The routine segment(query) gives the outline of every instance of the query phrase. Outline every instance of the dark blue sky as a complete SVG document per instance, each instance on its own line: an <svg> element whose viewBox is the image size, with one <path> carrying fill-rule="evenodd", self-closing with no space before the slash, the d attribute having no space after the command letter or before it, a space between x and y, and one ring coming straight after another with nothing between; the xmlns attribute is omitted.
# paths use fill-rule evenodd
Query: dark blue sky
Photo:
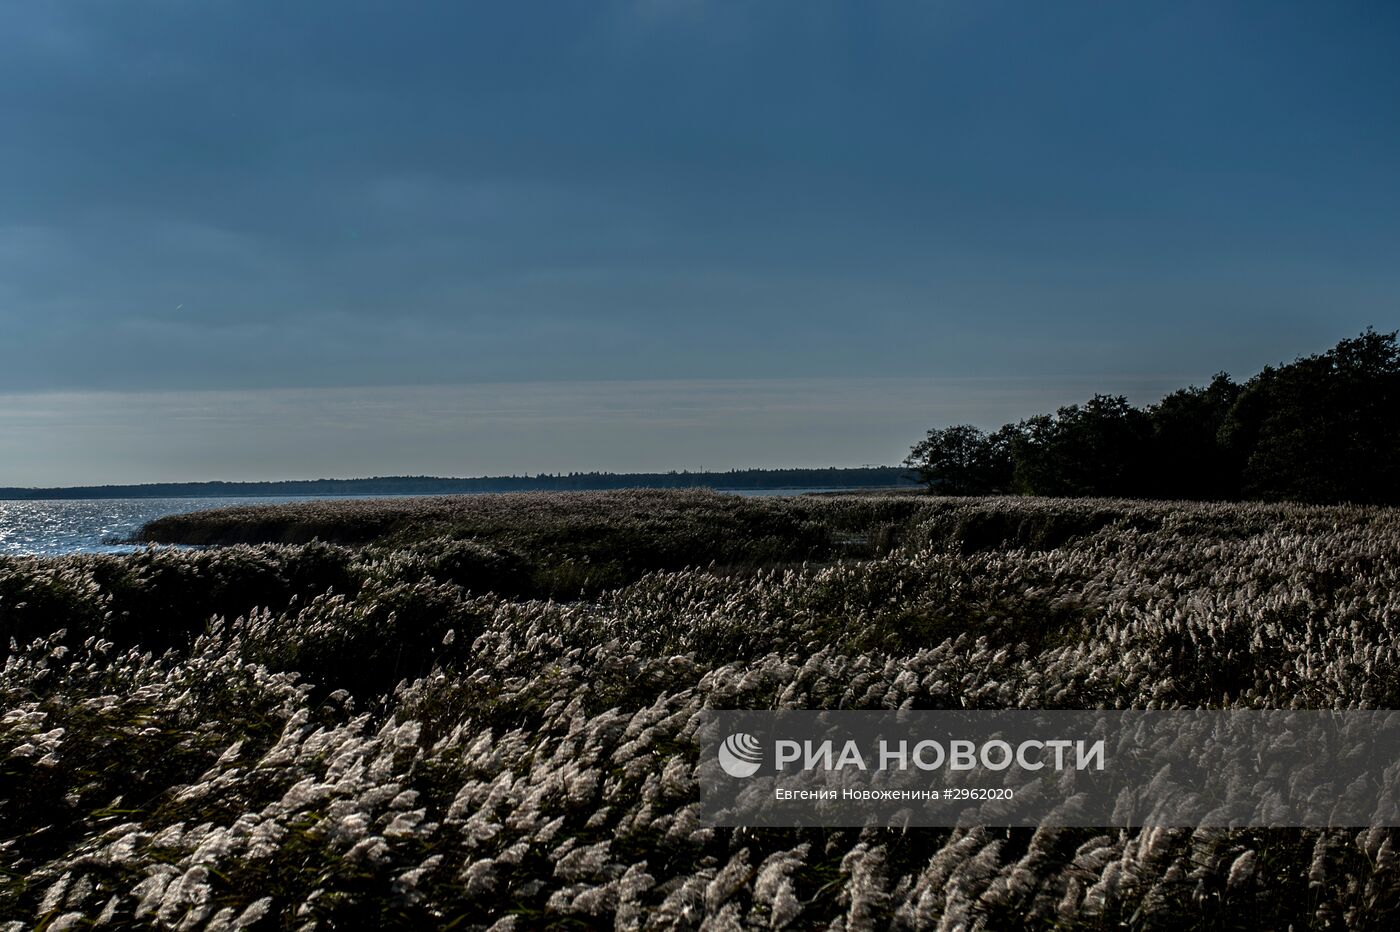
<svg viewBox="0 0 1400 932"><path fill-rule="evenodd" d="M71 0L4 6L0 33L0 484L139 479L894 461L927 425L1020 417L1099 390L1130 392L1140 401L1223 368L1241 375L1397 319L1400 253L1400 5L1385 3L563 3L517 4ZM809 421L783 416L785 398L806 396Z"/></svg>

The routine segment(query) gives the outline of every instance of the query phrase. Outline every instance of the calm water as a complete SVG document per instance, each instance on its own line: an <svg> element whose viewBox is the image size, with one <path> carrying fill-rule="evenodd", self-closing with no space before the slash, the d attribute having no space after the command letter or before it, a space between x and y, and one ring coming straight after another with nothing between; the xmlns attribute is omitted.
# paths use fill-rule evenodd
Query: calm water
<svg viewBox="0 0 1400 932"><path fill-rule="evenodd" d="M268 503L310 500L305 497L260 497L256 498L196 498L0 501L0 556L15 555L114 552L136 549L135 545L124 542L146 522L165 515L246 503ZM839 490L744 490L735 494L758 496L807 492ZM388 497L384 496L328 496L323 498Z"/></svg>
<svg viewBox="0 0 1400 932"><path fill-rule="evenodd" d="M0 556L9 555L115 552L135 549L134 545L122 543L145 523L161 516L247 502L250 499L214 498L164 498L145 499L0 501ZM256 499L267 502L294 500L287 498Z"/></svg>

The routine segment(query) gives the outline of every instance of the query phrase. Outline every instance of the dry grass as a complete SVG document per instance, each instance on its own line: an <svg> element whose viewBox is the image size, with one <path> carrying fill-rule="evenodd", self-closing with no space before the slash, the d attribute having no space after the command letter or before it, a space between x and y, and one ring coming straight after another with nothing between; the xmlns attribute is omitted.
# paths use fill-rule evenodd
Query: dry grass
<svg viewBox="0 0 1400 932"><path fill-rule="evenodd" d="M1400 907L1394 831L714 830L696 822L694 721L702 708L1400 707L1400 513L1384 509L846 497L740 502L698 492L425 501L405 521L403 503L241 509L217 527L378 528L375 543L268 545L0 563L0 622L15 639L0 680L0 800L0 916L20 927L154 926L168 928L680 927L743 928L1182 928L1392 928ZM609 564L612 583L589 582L562 602L534 598L559 581L547 571L562 559Z"/></svg>

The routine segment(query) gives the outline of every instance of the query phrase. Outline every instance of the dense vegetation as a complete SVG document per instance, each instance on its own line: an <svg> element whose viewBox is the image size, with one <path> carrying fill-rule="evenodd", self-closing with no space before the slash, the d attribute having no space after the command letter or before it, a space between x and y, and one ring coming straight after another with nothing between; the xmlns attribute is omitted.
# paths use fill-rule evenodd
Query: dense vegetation
<svg viewBox="0 0 1400 932"><path fill-rule="evenodd" d="M1247 499L1323 503L1400 503L1400 351L1396 333L1369 332L1341 342L1328 351L1264 370L1241 385L1222 372L1207 386L1180 389L1145 409L1134 408L1123 396L1098 395L1083 405L1072 405L986 433L968 424L934 430L913 448L906 462L932 490L954 495L1013 492L1053 496L1111 496L1199 500Z"/></svg>
<svg viewBox="0 0 1400 932"><path fill-rule="evenodd" d="M844 468L737 469L721 472L612 473L586 472L469 478L448 478L419 476L243 482L212 481L47 488L0 488L0 499L28 500L65 499L324 496L331 495L440 495L491 492L599 490L641 488L707 488L741 490L840 488L877 488L913 484L906 470L896 467L871 466Z"/></svg>
<svg viewBox="0 0 1400 932"><path fill-rule="evenodd" d="M535 494L315 501L287 504L248 504L164 517L147 524L140 536L149 542L194 544L335 542L398 545L443 538L499 545L547 573L556 573L562 564L589 565L595 576L654 569L676 569L713 562L755 565L829 557L836 540L867 529L879 516L891 521L919 511L920 503L906 496L877 496L837 513L819 497L773 500L698 492L678 493L651 489L621 492Z"/></svg>
<svg viewBox="0 0 1400 932"><path fill-rule="evenodd" d="M306 506L229 520L242 533L345 529L355 546L317 542L0 561L0 643L11 643L0 681L0 917L16 928L483 928L487 927L932 928L1392 928L1400 916L1395 832L1387 830L714 830L696 821L694 721L701 708L1087 708L1164 707L1391 708L1400 702L1400 512L1378 508L864 496L742 502L702 492L474 499L391 520L380 505Z"/></svg>

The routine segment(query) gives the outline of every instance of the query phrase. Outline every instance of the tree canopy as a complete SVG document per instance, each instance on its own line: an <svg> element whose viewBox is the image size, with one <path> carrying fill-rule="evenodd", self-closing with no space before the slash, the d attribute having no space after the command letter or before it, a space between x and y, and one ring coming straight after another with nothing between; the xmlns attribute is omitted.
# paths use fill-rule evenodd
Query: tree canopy
<svg viewBox="0 0 1400 932"><path fill-rule="evenodd" d="M1264 370L1240 385L1222 371L1206 386L1181 388L1146 408L1136 408L1123 396L1097 395L1082 405L1071 405L989 432L964 424L931 430L912 450L905 463L932 492L954 495L1004 493L1210 500L1239 498L1312 502L1400 503L1400 352L1396 332L1380 333L1370 328L1356 338L1343 340L1328 351Z"/></svg>

